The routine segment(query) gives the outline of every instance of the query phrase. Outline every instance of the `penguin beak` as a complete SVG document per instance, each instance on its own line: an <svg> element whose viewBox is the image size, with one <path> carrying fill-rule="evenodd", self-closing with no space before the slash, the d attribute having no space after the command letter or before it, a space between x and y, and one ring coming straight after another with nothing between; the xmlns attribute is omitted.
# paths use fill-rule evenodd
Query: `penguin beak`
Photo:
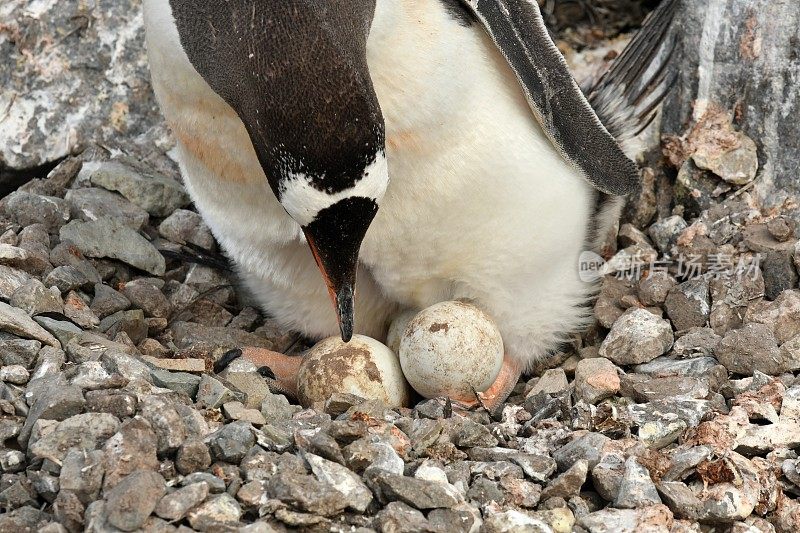
<svg viewBox="0 0 800 533"><path fill-rule="evenodd" d="M352 267L342 269L337 265L326 259L327 254L321 252L315 239L308 230L304 229L309 246L326 285L337 316L341 337L344 342L348 342L352 339L354 324L354 303L356 268L357 258Z"/></svg>
<svg viewBox="0 0 800 533"><path fill-rule="evenodd" d="M359 250L365 234L377 210L377 203L372 199L360 197L351 197L340 201L318 213L314 221L303 227L304 234L325 282L336 313L342 340L347 343L351 340L354 330L354 302Z"/></svg>

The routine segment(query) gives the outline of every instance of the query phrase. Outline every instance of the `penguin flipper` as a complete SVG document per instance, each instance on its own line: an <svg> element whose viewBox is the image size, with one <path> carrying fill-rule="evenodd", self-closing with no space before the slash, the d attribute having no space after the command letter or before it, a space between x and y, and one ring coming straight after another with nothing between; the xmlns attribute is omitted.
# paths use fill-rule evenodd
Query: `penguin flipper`
<svg viewBox="0 0 800 533"><path fill-rule="evenodd" d="M603 123L629 156L640 152L635 139L653 120L657 114L658 107L669 90L675 77L675 72L668 68L675 46L674 33L669 31L671 24L681 0L663 0L657 9L648 16L640 29L607 71L595 81L588 93L588 99Z"/></svg>
<svg viewBox="0 0 800 533"><path fill-rule="evenodd" d="M515 73L536 118L551 141L565 159L573 165L589 183L601 192L614 195L625 195L634 190L640 181L637 165L626 156L613 136L606 128L571 75L565 60L554 44L545 25L536 0L461 0L470 7Z"/></svg>

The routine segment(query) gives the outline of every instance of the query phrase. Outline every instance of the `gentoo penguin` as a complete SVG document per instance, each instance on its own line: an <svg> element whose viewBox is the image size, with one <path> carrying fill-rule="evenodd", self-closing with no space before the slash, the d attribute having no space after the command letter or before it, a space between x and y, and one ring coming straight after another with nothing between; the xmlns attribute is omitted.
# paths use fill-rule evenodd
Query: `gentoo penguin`
<svg viewBox="0 0 800 533"><path fill-rule="evenodd" d="M390 319L400 311L454 299L472 300L497 321L507 351L503 373L483 398L487 404L504 400L524 370L589 321L587 303L595 287L579 277L578 264L581 253L596 246L618 217L623 196L636 188L639 170L619 145L649 118L664 78L662 44L677 1L667 0L586 99L546 30L536 0L224 0L144 0L152 83L162 110L175 135L179 165L195 205L265 311L286 326L315 339L339 333L345 342L356 332L382 339ZM298 360L247 349L246 356L267 363L288 390Z"/></svg>

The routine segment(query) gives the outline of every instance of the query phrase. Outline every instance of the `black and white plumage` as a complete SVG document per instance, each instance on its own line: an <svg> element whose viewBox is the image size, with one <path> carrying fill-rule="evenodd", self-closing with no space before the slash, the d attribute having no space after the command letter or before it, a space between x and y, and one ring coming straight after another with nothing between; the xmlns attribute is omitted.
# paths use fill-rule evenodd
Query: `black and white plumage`
<svg viewBox="0 0 800 533"><path fill-rule="evenodd" d="M536 0L283 0L207 2L199 0L145 0L145 16L154 89L178 142L178 156L189 192L212 230L265 310L285 325L317 338L340 332L347 339L354 330L381 339L389 320L402 309L425 307L442 300L464 298L475 302L498 321L511 365L518 371L544 355L588 320L584 304L595 288L578 277L578 257L617 216L622 202L605 194L624 195L636 186L638 171L603 124L603 120L617 136L639 129L650 112L641 105L663 85L660 65L642 70L639 62L664 62L665 31L678 0L667 0L633 43L628 66L603 78L589 97L602 111L599 119L579 89L545 29ZM356 272L359 293L352 308ZM328 298L333 298L338 313L331 313Z"/></svg>

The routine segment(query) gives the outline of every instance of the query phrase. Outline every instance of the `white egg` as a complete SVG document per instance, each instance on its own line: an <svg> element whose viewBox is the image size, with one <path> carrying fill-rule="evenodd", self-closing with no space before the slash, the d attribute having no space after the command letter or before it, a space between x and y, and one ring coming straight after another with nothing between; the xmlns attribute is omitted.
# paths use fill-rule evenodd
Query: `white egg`
<svg viewBox="0 0 800 533"><path fill-rule="evenodd" d="M459 301L448 301L436 304L421 311L410 321L402 337L399 350L400 364L407 380L418 393L427 398L447 396L454 399L469 400L474 399L473 389L478 392L485 392L496 379L503 364L504 348L499 330L490 317L474 305Z"/></svg>
<svg viewBox="0 0 800 533"><path fill-rule="evenodd" d="M402 337L410 321L419 313L419 309L409 309L398 314L392 321L388 329L386 345L396 354L399 354L400 342Z"/></svg>
<svg viewBox="0 0 800 533"><path fill-rule="evenodd" d="M397 355L380 342L369 337L355 334L349 343L345 343L338 337L330 337L319 342L305 355L298 374L298 393L301 404L307 406L320 401L325 401L335 392L350 393L364 398L381 400L393 408L408 405L411 392L402 372Z"/></svg>

